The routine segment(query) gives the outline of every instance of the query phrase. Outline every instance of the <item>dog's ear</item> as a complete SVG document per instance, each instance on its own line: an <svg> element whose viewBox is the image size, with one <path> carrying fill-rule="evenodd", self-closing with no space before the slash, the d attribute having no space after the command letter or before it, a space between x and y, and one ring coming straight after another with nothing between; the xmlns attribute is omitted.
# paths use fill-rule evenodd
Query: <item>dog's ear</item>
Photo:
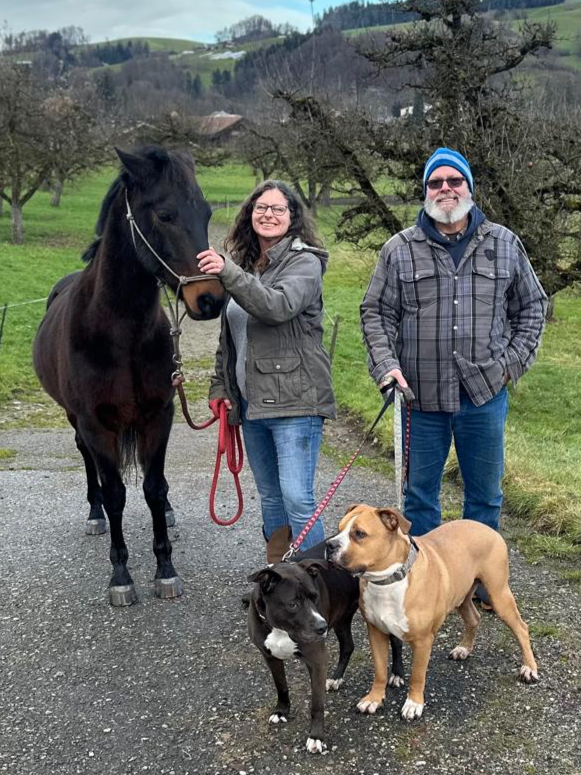
<svg viewBox="0 0 581 775"><path fill-rule="evenodd" d="M411 523L398 510L388 507L377 509L379 517L388 530L394 531L399 527L404 534L408 534L411 527Z"/></svg>
<svg viewBox="0 0 581 775"><path fill-rule="evenodd" d="M328 569L328 563L324 561L318 560L313 560L304 563L304 566L307 573L314 578L319 575L320 570L324 569Z"/></svg>
<svg viewBox="0 0 581 775"><path fill-rule="evenodd" d="M345 517L348 513L349 513L356 508L362 504L356 503L352 503L354 504L349 505L346 510L344 514Z"/></svg>
<svg viewBox="0 0 581 775"><path fill-rule="evenodd" d="M267 567L248 576L247 581L260 584L261 590L265 593L271 591L281 578L279 574L271 568Z"/></svg>

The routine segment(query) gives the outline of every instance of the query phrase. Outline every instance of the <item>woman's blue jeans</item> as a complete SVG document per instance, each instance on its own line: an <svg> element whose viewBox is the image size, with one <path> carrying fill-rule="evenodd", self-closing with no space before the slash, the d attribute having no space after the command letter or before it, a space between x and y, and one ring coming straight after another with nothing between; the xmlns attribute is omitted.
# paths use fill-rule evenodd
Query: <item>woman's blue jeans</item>
<svg viewBox="0 0 581 775"><path fill-rule="evenodd" d="M480 407L474 405L465 390L460 390L460 410L454 413L412 410L411 421L410 454L408 481L404 491L404 514L412 524L411 535L420 536L437 527L441 521L441 511L439 497L444 468L453 437L464 488L463 518L477 520L498 531L502 504L503 446L503 434L508 405L508 394L506 386L493 398ZM406 408L402 406L402 426L405 435Z"/></svg>
<svg viewBox="0 0 581 775"><path fill-rule="evenodd" d="M319 416L289 417L251 420L246 419L246 402L242 404L242 427L247 459L252 470L261 501L264 535L267 541L275 530L284 526L290 526L294 541L315 510L314 479L322 435L323 418ZM325 539L323 523L320 518L312 526L300 549L307 549Z"/></svg>

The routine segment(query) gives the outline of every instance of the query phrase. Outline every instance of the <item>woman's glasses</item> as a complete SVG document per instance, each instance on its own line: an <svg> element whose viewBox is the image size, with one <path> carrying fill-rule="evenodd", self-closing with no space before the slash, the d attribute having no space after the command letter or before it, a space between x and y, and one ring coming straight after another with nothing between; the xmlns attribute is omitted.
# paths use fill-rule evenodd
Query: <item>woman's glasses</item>
<svg viewBox="0 0 581 775"><path fill-rule="evenodd" d="M427 181L426 186L429 190L435 191L441 189L444 182L451 188L456 189L460 188L465 181L465 177L452 177L448 178L440 179L435 179Z"/></svg>
<svg viewBox="0 0 581 775"><path fill-rule="evenodd" d="M262 203L256 203L256 201L253 205L253 211L259 214L264 214L270 209L273 215L277 216L281 216L285 214L288 210L288 206L279 204L269 205Z"/></svg>

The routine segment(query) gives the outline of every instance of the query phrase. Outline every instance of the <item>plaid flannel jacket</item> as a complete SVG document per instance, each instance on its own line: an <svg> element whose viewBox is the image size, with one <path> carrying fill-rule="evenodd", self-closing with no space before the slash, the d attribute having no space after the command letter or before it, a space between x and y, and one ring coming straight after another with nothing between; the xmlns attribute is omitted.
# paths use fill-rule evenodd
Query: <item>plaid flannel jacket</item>
<svg viewBox="0 0 581 775"><path fill-rule="evenodd" d="M384 245L360 309L362 330L371 375L378 384L391 369L400 368L416 396L413 408L429 411L458 411L460 381L476 406L480 406L497 394L508 378L515 384L534 361L544 325L547 298L518 237L506 228L486 220L477 228L457 269L446 248L434 242L417 226L406 229L393 237Z"/></svg>

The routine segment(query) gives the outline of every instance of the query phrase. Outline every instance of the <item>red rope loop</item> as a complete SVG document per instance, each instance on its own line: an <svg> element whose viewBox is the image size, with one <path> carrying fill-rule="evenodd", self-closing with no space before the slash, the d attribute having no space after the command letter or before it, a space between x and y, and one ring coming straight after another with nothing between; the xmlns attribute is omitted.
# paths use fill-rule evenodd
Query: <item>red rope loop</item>
<svg viewBox="0 0 581 775"><path fill-rule="evenodd" d="M186 399L182 384L184 380L182 375L174 375L173 384L177 389L181 404L184 417L189 426L195 430L203 430L219 420L218 446L212 483L209 499L209 508L211 519L220 526L228 526L234 524L241 517L243 510L243 497L239 477L243 464L243 451L239 426L231 426L228 422L228 412L224 399L214 399L208 403L214 415L210 419L198 425L193 421L189 413ZM238 500L238 507L236 513L232 518L225 520L218 517L215 512L215 499L221 464L221 459L224 452L226 456L227 466L233 477Z"/></svg>
<svg viewBox="0 0 581 775"><path fill-rule="evenodd" d="M238 521L243 511L243 497L240 484L239 477L243 464L243 451L239 426L229 425L228 420L228 413L225 403L221 398L210 401L210 407L215 415L211 422L219 418L219 429L218 446L213 479L210 492L209 505L211 519L220 526L229 526ZM238 501L238 508L234 516L229 519L222 519L215 513L215 499L221 464L222 454L226 454L227 467L232 474L234 480Z"/></svg>

